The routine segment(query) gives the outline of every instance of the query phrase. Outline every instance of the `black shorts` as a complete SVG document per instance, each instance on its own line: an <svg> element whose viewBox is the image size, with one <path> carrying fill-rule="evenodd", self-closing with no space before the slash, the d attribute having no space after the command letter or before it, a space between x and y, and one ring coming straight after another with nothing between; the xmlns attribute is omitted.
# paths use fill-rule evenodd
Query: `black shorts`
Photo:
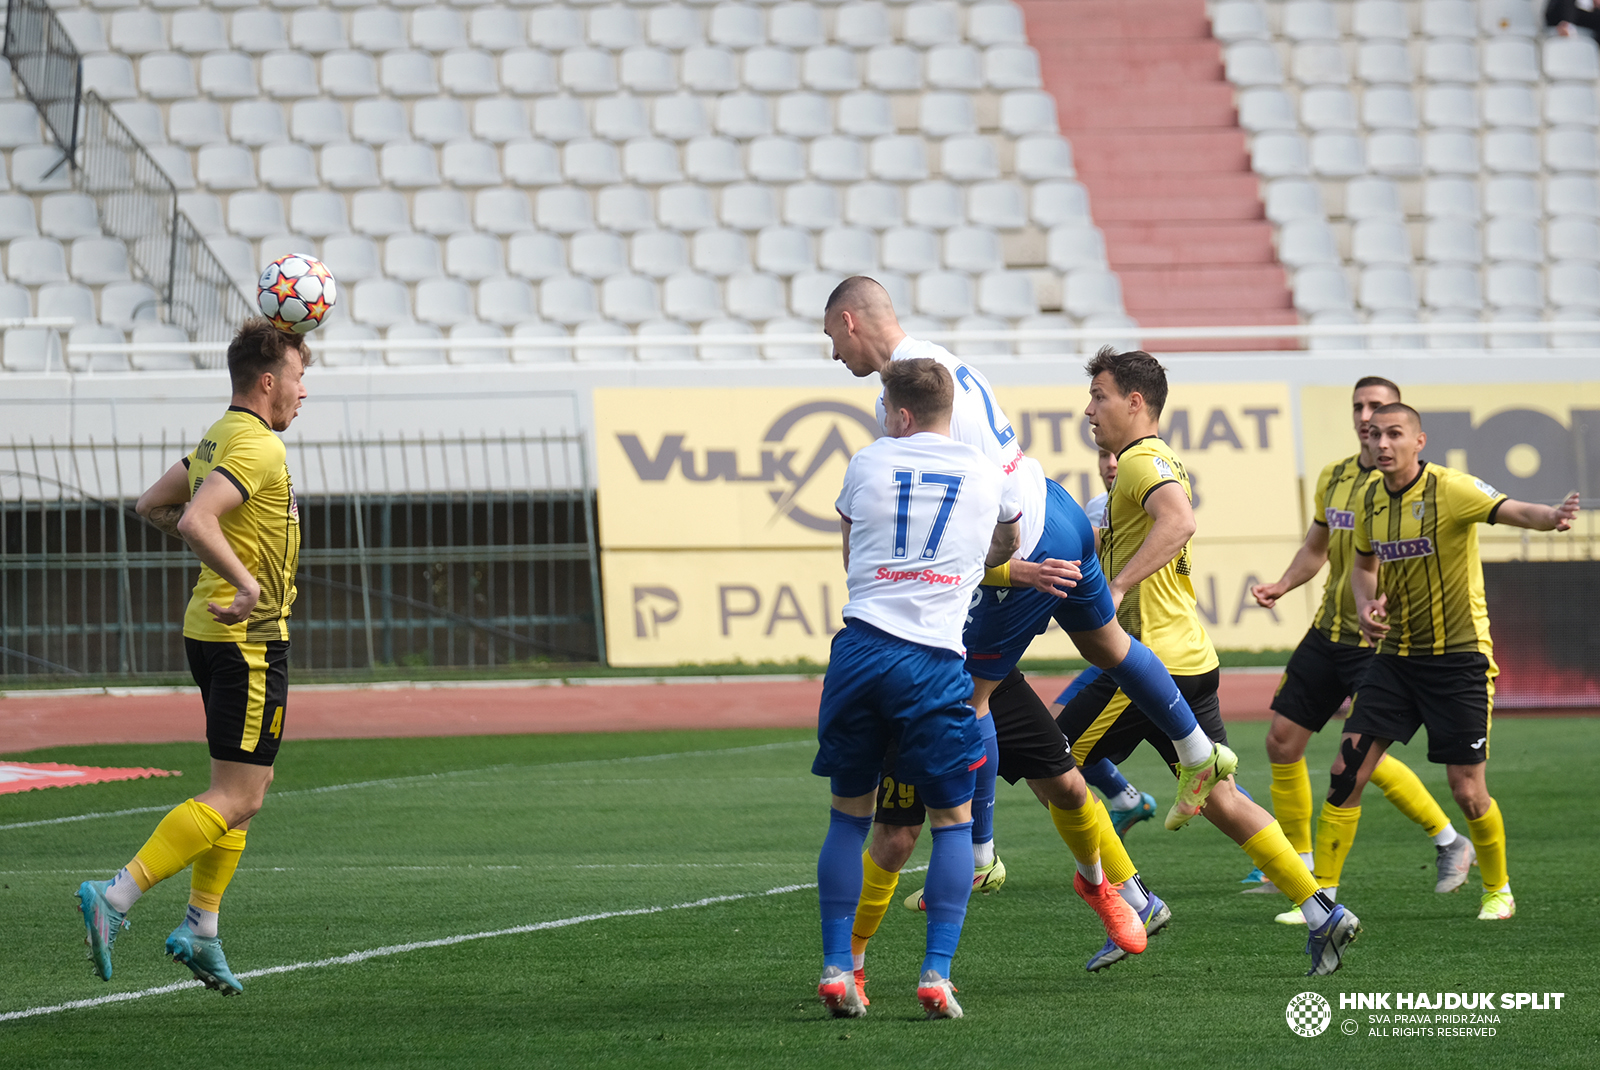
<svg viewBox="0 0 1600 1070"><path fill-rule="evenodd" d="M997 774L1013 785L1023 779L1051 779L1072 770L1076 764L1064 736L1042 701L1020 671L1013 669L991 695L989 705L997 737L999 756ZM894 778L895 745L891 742L882 768L875 821L885 825L918 826L925 821L925 809L914 785L901 783Z"/></svg>
<svg viewBox="0 0 1600 1070"><path fill-rule="evenodd" d="M242 643L195 640L186 636L184 642L192 675L199 688L206 713L207 739L212 759L264 766L273 765L282 737L287 695L289 642Z"/></svg>
<svg viewBox="0 0 1600 1070"><path fill-rule="evenodd" d="M1372 647L1335 643L1315 628L1309 630L1292 654L1271 704L1273 712L1312 732L1319 732L1359 686L1372 655Z"/></svg>
<svg viewBox="0 0 1600 1070"><path fill-rule="evenodd" d="M1175 771L1178 758L1174 743L1121 693L1109 675L1102 675L1073 697L1057 717L1058 726L1071 742L1072 754L1079 765L1087 767L1105 757L1120 766L1142 742L1149 742ZM1218 668L1197 676L1173 676L1174 682L1189 704L1202 730L1215 742L1225 744L1227 739L1217 694L1220 677Z"/></svg>
<svg viewBox="0 0 1600 1070"><path fill-rule="evenodd" d="M1343 731L1401 743L1408 743L1420 725L1428 731L1428 760L1436 764L1471 765L1487 761L1494 689L1498 668L1488 655L1473 653L1403 656L1387 654L1373 655L1368 672L1353 700L1351 712Z"/></svg>

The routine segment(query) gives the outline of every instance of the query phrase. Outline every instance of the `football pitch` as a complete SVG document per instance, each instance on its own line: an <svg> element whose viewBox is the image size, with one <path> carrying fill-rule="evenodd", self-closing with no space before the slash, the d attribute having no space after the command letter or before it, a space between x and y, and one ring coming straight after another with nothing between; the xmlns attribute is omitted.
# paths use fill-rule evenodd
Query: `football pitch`
<svg viewBox="0 0 1600 1070"><path fill-rule="evenodd" d="M1174 834L1145 822L1128 839L1147 882L1173 907L1173 923L1145 952L1094 976L1082 968L1104 934L1072 890L1072 861L1031 792L1000 784L996 840L1011 875L1000 894L973 898L954 974L968 1018L923 1022L914 993L923 919L894 905L868 955L870 1015L835 1021L819 1006L815 860L826 822L826 784L810 775L811 734L788 730L289 743L223 910L222 939L246 994L228 1001L193 984L161 951L187 900L186 875L156 887L134 910L108 985L91 976L72 892L81 879L106 876L133 853L164 810L205 784L203 745L71 747L32 752L28 759L183 770L184 778L35 791L0 800L0 956L0 1065L221 1067L598 1066L1305 1067L1600 1066L1594 951L1600 932L1592 782L1600 747L1600 718L1500 719L1494 729L1490 784L1506 815L1518 917L1503 925L1475 921L1477 873L1460 894L1435 896L1432 845L1371 788L1341 894L1366 925L1340 974L1306 979L1305 931L1272 924L1282 897L1238 894L1249 859L1202 821ZM1402 1036L1368 1011L1340 1011L1340 993L1469 993L1566 992L1561 1010L1496 1010L1495 1036ZM1264 723L1230 725L1249 791L1267 799ZM1331 1029L1308 1039L1289 1031L1284 1008L1302 990L1323 994L1333 1006ZM1147 749L1124 767L1133 781L1165 799L1172 780ZM1465 831L1442 777L1415 745L1399 750ZM1317 738L1309 756L1314 785L1324 784L1333 739ZM899 897L920 887L920 874L906 875ZM911 866L926 863L926 835Z"/></svg>

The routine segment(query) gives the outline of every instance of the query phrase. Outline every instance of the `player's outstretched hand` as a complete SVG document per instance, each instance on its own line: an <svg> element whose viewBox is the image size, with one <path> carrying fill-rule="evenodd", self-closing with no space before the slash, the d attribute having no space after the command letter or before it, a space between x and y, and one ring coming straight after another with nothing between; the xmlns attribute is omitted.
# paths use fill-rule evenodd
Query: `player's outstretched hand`
<svg viewBox="0 0 1600 1070"><path fill-rule="evenodd" d="M1287 592L1278 582L1270 584L1254 584L1250 589L1251 594L1261 608L1272 609L1278 600Z"/></svg>
<svg viewBox="0 0 1600 1070"><path fill-rule="evenodd" d="M1082 577L1079 561L1067 561L1053 559L1037 562L1013 559L1010 568L1011 586L1016 587L1029 587L1060 598L1068 598L1071 590Z"/></svg>
<svg viewBox="0 0 1600 1070"><path fill-rule="evenodd" d="M258 602L261 593L258 585L252 584L249 589L241 588L237 590L234 598L228 606L224 607L214 602L208 603L208 609L219 624L232 625L247 620Z"/></svg>
<svg viewBox="0 0 1600 1070"><path fill-rule="evenodd" d="M1570 493L1559 506L1554 507L1553 512L1554 530L1563 532L1569 530L1580 508L1580 495L1575 491Z"/></svg>
<svg viewBox="0 0 1600 1070"><path fill-rule="evenodd" d="M1376 646L1391 628L1387 623L1387 595L1383 594L1374 600L1360 605L1359 620L1361 629L1371 643Z"/></svg>

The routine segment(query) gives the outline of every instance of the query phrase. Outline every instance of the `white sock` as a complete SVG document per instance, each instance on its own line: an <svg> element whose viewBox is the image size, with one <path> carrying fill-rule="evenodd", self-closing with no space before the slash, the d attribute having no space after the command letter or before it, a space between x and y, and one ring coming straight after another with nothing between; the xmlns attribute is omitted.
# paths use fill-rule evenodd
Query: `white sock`
<svg viewBox="0 0 1600 1070"><path fill-rule="evenodd" d="M1498 892L1510 893L1511 891L1508 880L1501 888L1494 890Z"/></svg>
<svg viewBox="0 0 1600 1070"><path fill-rule="evenodd" d="M1332 901L1336 903L1338 899L1338 885L1321 888L1321 892L1327 896Z"/></svg>
<svg viewBox="0 0 1600 1070"><path fill-rule="evenodd" d="M1104 879L1102 867L1098 859L1094 862L1087 863L1076 861L1076 870L1090 886L1098 886Z"/></svg>
<svg viewBox="0 0 1600 1070"><path fill-rule="evenodd" d="M1308 926L1314 929L1324 924L1330 915L1335 901L1331 895L1331 889L1324 889L1310 896L1299 906Z"/></svg>
<svg viewBox="0 0 1600 1070"><path fill-rule="evenodd" d="M126 914L142 895L143 891L129 874L127 868L122 868L113 878L105 893L106 902L117 912Z"/></svg>
<svg viewBox="0 0 1600 1070"><path fill-rule="evenodd" d="M1309 871L1313 867L1314 853L1308 852L1298 854L1300 858L1303 862Z"/></svg>
<svg viewBox="0 0 1600 1070"><path fill-rule="evenodd" d="M207 938L215 938L218 934L218 914L215 912L203 910L191 904L187 908L185 922L188 926L197 936Z"/></svg>
<svg viewBox="0 0 1600 1070"><path fill-rule="evenodd" d="M1181 765L1195 766L1209 759L1215 744L1198 725L1187 736L1173 741Z"/></svg>
<svg viewBox="0 0 1600 1070"><path fill-rule="evenodd" d="M1139 808L1142 804L1142 798L1140 792L1130 783L1125 788L1122 793L1108 800L1108 804L1112 809L1127 810Z"/></svg>
<svg viewBox="0 0 1600 1070"><path fill-rule="evenodd" d="M858 970L864 969L865 951L858 953L852 953L853 969Z"/></svg>
<svg viewBox="0 0 1600 1070"><path fill-rule="evenodd" d="M1138 875L1135 874L1122 884L1119 893L1126 903L1136 911L1141 911L1147 907L1149 901Z"/></svg>
<svg viewBox="0 0 1600 1070"><path fill-rule="evenodd" d="M992 839L983 843L973 842L974 869L980 869L990 865L994 861L995 853L994 843Z"/></svg>
<svg viewBox="0 0 1600 1070"><path fill-rule="evenodd" d="M1446 847L1455 842L1458 837L1457 831L1453 828L1453 824L1447 823L1447 825L1437 834L1432 837L1433 844L1438 847Z"/></svg>

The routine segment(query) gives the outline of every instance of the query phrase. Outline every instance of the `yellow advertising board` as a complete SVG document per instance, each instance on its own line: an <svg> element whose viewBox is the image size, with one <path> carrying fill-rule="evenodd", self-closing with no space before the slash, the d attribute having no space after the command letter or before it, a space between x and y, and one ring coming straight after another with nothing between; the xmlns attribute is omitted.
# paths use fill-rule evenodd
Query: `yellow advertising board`
<svg viewBox="0 0 1600 1070"><path fill-rule="evenodd" d="M1424 458L1466 471L1516 499L1554 504L1574 489L1586 494L1586 507L1600 492L1600 382L1513 384L1401 384L1406 402L1419 410L1428 439L1423 451ZM1354 453L1358 447L1350 417L1350 389L1342 387L1308 387L1301 390L1301 418L1306 474L1303 491L1309 498L1322 465ZM1485 560L1588 558L1600 547L1600 531L1592 510L1580 515L1575 531L1561 534L1532 533L1491 526L1480 529L1480 542Z"/></svg>
<svg viewBox="0 0 1600 1070"><path fill-rule="evenodd" d="M875 389L845 383L837 392L796 389L599 389L594 392L608 657L616 665L659 665L730 660L783 661L804 657L824 662L847 597L834 504L849 456L876 437ZM1288 598L1273 611L1261 610L1248 596L1249 585L1277 578L1302 536L1289 390L1281 383L1183 385L1173 389L1163 416L1163 435L1183 457L1196 493L1195 583L1201 614L1219 648L1292 647L1307 626L1313 595ZM1057 386L995 388L1025 450L1081 502L1099 492L1096 453L1084 416L1085 387ZM1035 657L1076 657L1070 642L1054 625L1029 651Z"/></svg>

